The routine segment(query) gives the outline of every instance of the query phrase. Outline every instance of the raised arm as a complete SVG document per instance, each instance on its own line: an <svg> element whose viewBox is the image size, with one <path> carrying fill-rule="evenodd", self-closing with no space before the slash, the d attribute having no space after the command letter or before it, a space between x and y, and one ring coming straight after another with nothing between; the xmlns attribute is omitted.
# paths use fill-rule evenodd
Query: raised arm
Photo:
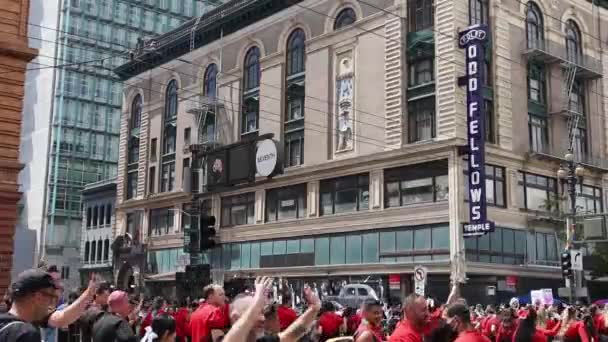
<svg viewBox="0 0 608 342"><path fill-rule="evenodd" d="M459 283L456 281L454 281L452 285L451 291L448 297L446 304L446 306L448 306L454 303L454 302L460 298L459 289Z"/></svg>
<svg viewBox="0 0 608 342"><path fill-rule="evenodd" d="M265 302L266 293L269 291L272 286L273 279L268 277L257 278L255 282L255 293L252 304L232 327L224 337L223 342L239 342L246 341L251 330L255 325L259 317L262 313Z"/></svg>
<svg viewBox="0 0 608 342"><path fill-rule="evenodd" d="M93 274L89 282L89 286L87 288L81 295L81 296L63 310L54 312L49 316L48 324L50 327L61 328L65 328L77 320L84 312L90 302L91 302L99 284L99 279L97 275Z"/></svg>
<svg viewBox="0 0 608 342"><path fill-rule="evenodd" d="M297 341L309 331L314 322L317 315L321 308L321 303L317 295L307 286L304 290L304 296L308 304L307 310L299 317L284 331L279 334L280 342L292 342Z"/></svg>

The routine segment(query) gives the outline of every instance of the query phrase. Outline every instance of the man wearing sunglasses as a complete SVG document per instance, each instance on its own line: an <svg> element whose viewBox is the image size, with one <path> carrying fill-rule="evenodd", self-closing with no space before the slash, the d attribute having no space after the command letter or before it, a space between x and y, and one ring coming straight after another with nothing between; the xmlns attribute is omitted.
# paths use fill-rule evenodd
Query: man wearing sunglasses
<svg viewBox="0 0 608 342"><path fill-rule="evenodd" d="M13 303L11 309L8 313L0 315L0 342L40 342L41 338L39 328L35 327L32 323L44 320L48 315L48 308L55 305L57 301L57 286L52 276L48 273L38 269L31 269L21 273L11 287L11 295Z"/></svg>

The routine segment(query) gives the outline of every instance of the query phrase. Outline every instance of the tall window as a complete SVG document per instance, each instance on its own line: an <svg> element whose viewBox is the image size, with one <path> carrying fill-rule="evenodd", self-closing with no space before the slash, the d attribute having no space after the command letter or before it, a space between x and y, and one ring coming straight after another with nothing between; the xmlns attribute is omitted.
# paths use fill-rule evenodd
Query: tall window
<svg viewBox="0 0 608 342"><path fill-rule="evenodd" d="M527 8L526 23L527 49L538 48L543 48L544 42L544 28L542 16L540 10L536 4L532 2L528 2Z"/></svg>
<svg viewBox="0 0 608 342"><path fill-rule="evenodd" d="M305 35L304 31L300 29L296 29L290 34L287 45L287 69L286 76L287 92L286 96L287 100L286 106L284 150L285 155L284 162L286 167L295 166L303 164L304 158L304 114L305 92Z"/></svg>
<svg viewBox="0 0 608 342"><path fill-rule="evenodd" d="M599 213L603 212L603 202L602 189L598 187L590 186L586 185L582 185L577 188L577 196L576 200L577 210L583 214L592 213Z"/></svg>
<svg viewBox="0 0 608 342"><path fill-rule="evenodd" d="M90 242L88 241L85 242L84 257L84 262L87 263L89 262L90 258Z"/></svg>
<svg viewBox="0 0 608 342"><path fill-rule="evenodd" d="M384 170L385 190L385 208L396 207L419 203L428 203L448 200L449 189L448 184L448 166L446 161L435 162Z"/></svg>
<svg viewBox="0 0 608 342"><path fill-rule="evenodd" d="M530 147L531 151L543 153L547 152L548 141L547 118L530 114L529 117L529 135Z"/></svg>
<svg viewBox="0 0 608 342"><path fill-rule="evenodd" d="M241 138L249 138L257 136L259 125L259 92L260 76L261 76L259 63L260 55L260 51L258 47L251 47L247 53L245 58L243 88L243 110L241 124Z"/></svg>
<svg viewBox="0 0 608 342"><path fill-rule="evenodd" d="M496 166L485 164L486 180L486 197L487 205L501 207L506 207L506 173L503 167ZM468 202L470 194L468 181L465 180L464 186L465 194L465 198ZM468 162L465 161L464 173L468 176Z"/></svg>
<svg viewBox="0 0 608 342"><path fill-rule="evenodd" d="M411 101L408 104L409 130L409 143L430 140L435 137L435 97L431 96L423 99Z"/></svg>
<svg viewBox="0 0 608 342"><path fill-rule="evenodd" d="M218 71L217 66L214 62L208 66L205 72L204 79L204 85L203 94L208 97L212 99L216 98L217 74Z"/></svg>
<svg viewBox="0 0 608 342"><path fill-rule="evenodd" d="M174 210L171 208L163 208L161 209L154 209L150 211L150 227L149 234L152 236L158 236L172 234L174 230Z"/></svg>
<svg viewBox="0 0 608 342"><path fill-rule="evenodd" d="M268 190L266 196L266 221L269 222L279 221L289 219L306 218L306 184L299 185L288 187Z"/></svg>
<svg viewBox="0 0 608 342"><path fill-rule="evenodd" d="M139 94L134 97L131 107L131 115L129 121L129 136L128 141L127 172L128 172L127 179L127 200L137 196L137 179L138 175L137 173L138 167L140 143L139 136L139 132L141 124L142 104L142 99Z"/></svg>
<svg viewBox="0 0 608 342"><path fill-rule="evenodd" d="M222 215L221 224L223 227L228 226L233 226L251 224L255 223L254 222L255 193L248 193L222 198L221 203Z"/></svg>
<svg viewBox="0 0 608 342"><path fill-rule="evenodd" d="M545 69L543 65L528 63L528 100L529 100L542 105L546 104L546 90Z"/></svg>
<svg viewBox="0 0 608 342"><path fill-rule="evenodd" d="M421 85L429 83L434 80L434 58L431 56L430 58L426 57L417 59L409 63L409 86L412 87Z"/></svg>
<svg viewBox="0 0 608 342"><path fill-rule="evenodd" d="M481 24L488 25L489 23L489 5L488 0L469 0L469 21L471 25L477 24Z"/></svg>
<svg viewBox="0 0 608 342"><path fill-rule="evenodd" d="M518 172L518 190L520 205L522 209L549 212L556 210L558 205L557 198L557 183L555 178L523 172Z"/></svg>
<svg viewBox="0 0 608 342"><path fill-rule="evenodd" d="M109 239L105 239L104 241L103 248L103 261L106 262L109 260Z"/></svg>
<svg viewBox="0 0 608 342"><path fill-rule="evenodd" d="M337 16L336 17L334 24L334 30L338 30L347 26L351 25L357 20L355 11L351 8L346 8L342 10L341 10Z"/></svg>
<svg viewBox="0 0 608 342"><path fill-rule="evenodd" d="M320 215L328 215L368 210L369 206L369 174L362 174L360 175L349 176L321 181L320 188Z"/></svg>
<svg viewBox="0 0 608 342"><path fill-rule="evenodd" d="M433 0L409 0L408 4L410 16L410 32L415 32L427 29L432 28L434 24L434 15Z"/></svg>
<svg viewBox="0 0 608 342"><path fill-rule="evenodd" d="M165 104L162 151L161 164L161 192L168 192L173 191L175 180L175 161L177 112L178 108L178 88L176 80L171 80L168 85L166 91Z"/></svg>
<svg viewBox="0 0 608 342"><path fill-rule="evenodd" d="M582 47L581 34L577 24L573 20L568 20L565 25L566 41L566 47L567 57L569 61L574 62L579 62L582 54Z"/></svg>

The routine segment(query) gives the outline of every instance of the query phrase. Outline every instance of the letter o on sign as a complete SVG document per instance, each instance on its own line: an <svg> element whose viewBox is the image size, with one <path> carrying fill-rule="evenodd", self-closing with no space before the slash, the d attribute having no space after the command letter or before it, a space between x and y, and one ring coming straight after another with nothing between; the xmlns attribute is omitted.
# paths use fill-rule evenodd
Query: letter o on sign
<svg viewBox="0 0 608 342"><path fill-rule="evenodd" d="M270 176L275 170L277 165L278 159L277 147L274 141L270 139L266 139L257 144L258 146L255 160L256 170L258 174L264 177Z"/></svg>

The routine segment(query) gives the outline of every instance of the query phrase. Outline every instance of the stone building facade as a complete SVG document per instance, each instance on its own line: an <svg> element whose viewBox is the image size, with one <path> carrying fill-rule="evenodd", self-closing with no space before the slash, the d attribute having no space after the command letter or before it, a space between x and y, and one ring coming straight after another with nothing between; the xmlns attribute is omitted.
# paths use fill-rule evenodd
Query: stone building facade
<svg viewBox="0 0 608 342"><path fill-rule="evenodd" d="M286 278L294 288L313 283L327 293L335 293L342 283L366 281L387 299L412 291L412 267L423 264L429 271L428 292L440 297L447 295L450 275L466 270L469 285L464 294L473 301L491 301L485 290L494 285L499 300L545 286L556 291L561 279L558 260L567 202L556 174L565 153L572 119L577 117L573 140L575 159L587 170L577 203L586 212L603 212L608 166L606 137L608 102L605 78L608 66L603 45L608 35L593 23L606 20L608 10L582 0L565 3L546 1L423 0L263 1L233 1L135 51L133 60L115 70L126 82L121 130L118 185L117 230L121 234L136 227L147 248L147 281L166 285L182 265L183 231L190 226L189 207L193 201L216 217L220 246L204 256L211 264L216 281L232 281L266 273ZM496 231L481 238L462 239L462 223L467 221L466 163L461 152L466 143L465 89L457 85L464 72L464 54L456 39L458 31L472 24L489 24L491 36L485 63L488 77L484 80L487 140L486 153L489 218L496 223ZM283 154L284 172L270 179L258 176L253 183L207 192L202 177L207 171L194 160L189 145L222 146L272 133Z"/></svg>

